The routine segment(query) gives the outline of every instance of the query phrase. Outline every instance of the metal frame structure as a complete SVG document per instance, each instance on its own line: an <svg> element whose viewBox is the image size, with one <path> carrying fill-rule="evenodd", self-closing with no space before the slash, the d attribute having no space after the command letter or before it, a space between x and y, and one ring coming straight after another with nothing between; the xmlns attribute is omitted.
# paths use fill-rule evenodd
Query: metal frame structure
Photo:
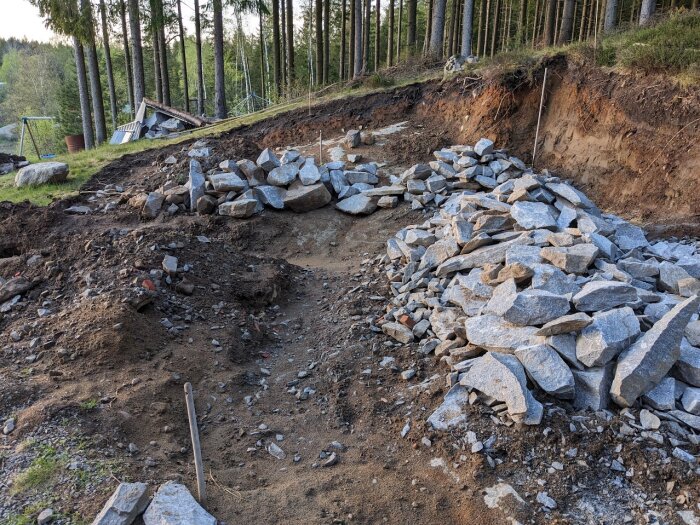
<svg viewBox="0 0 700 525"><path fill-rule="evenodd" d="M43 158L40 152L30 127L29 122L33 121L37 121L54 120L54 117L46 116L24 116L20 117L22 124L20 137L19 152L19 156L23 156L23 152L25 133L25 128L28 132L36 153L39 159Z"/></svg>

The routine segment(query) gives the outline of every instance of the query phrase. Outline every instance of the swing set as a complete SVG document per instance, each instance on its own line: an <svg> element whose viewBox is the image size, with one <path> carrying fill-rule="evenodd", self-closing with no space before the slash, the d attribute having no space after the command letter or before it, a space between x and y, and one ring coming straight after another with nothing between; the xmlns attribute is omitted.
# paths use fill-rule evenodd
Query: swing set
<svg viewBox="0 0 700 525"><path fill-rule="evenodd" d="M49 153L41 154L33 133L32 132L32 123L38 121L53 121L55 117L43 116L22 116L20 119L22 124L20 137L19 152L19 156L23 156L23 152L25 136L25 131L28 133L38 158L41 160L51 159L56 157L56 153Z"/></svg>

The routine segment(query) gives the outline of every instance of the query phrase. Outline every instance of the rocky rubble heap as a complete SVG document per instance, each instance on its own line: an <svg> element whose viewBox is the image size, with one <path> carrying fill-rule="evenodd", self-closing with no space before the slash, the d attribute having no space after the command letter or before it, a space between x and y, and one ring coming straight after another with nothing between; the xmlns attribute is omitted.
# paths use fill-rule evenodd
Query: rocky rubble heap
<svg viewBox="0 0 700 525"><path fill-rule="evenodd" d="M428 420L438 430L462 421L461 407L478 399L492 407L504 423L539 424L543 415L543 395L560 399L578 409L604 410L612 403L624 408L640 403L646 407L646 430L658 429L660 417L700 430L700 297L700 254L695 244L663 241L650 244L640 228L599 210L582 192L546 172L536 174L519 160L495 149L492 142L482 138L474 147L456 146L435 152L436 162L409 168L400 179L409 189L428 184L437 191L431 200L438 208L428 221L399 230L387 243L387 253L382 259L394 298L376 327L404 345L418 340L421 354L433 353L448 367L447 382L450 389L443 404Z"/></svg>
<svg viewBox="0 0 700 525"><path fill-rule="evenodd" d="M203 143L196 143L189 153L190 159L188 179L182 185L171 179L159 189L148 194L139 194L128 199L131 205L140 209L146 218L155 218L166 205L168 213L172 214L189 210L204 214L216 213L237 218L247 218L267 207L278 209L287 209L297 212L305 212L328 205L335 195L338 199L337 208L347 213L359 215L372 213L378 206L391 207L398 205L398 195L404 194L405 188L392 187L374 188L379 183L378 168L375 163L359 164L348 170L344 161L332 161L319 166L313 157L305 157L295 150L286 150L279 159L271 149L265 149L254 162L248 159L222 161L217 168L204 173L199 159L211 156L211 149ZM176 163L176 158L170 157L165 163Z"/></svg>

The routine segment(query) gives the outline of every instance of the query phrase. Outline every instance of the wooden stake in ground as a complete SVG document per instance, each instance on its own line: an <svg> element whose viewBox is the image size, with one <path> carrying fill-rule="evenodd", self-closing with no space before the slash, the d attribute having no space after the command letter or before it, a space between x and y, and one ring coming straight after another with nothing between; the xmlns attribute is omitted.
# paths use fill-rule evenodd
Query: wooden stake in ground
<svg viewBox="0 0 700 525"><path fill-rule="evenodd" d="M198 494L198 502L203 505L206 503L206 489L201 452L199 435L198 431L194 401L192 387L191 383L187 382L184 386L189 424L190 431L195 463Z"/></svg>
<svg viewBox="0 0 700 525"><path fill-rule="evenodd" d="M548 69L545 68L542 87L541 98L539 107L537 124L536 129L536 134L533 148L532 163L534 169L536 156L540 124L546 86L547 74Z"/></svg>
<svg viewBox="0 0 700 525"><path fill-rule="evenodd" d="M319 130L319 166L323 164L323 147L322 130Z"/></svg>

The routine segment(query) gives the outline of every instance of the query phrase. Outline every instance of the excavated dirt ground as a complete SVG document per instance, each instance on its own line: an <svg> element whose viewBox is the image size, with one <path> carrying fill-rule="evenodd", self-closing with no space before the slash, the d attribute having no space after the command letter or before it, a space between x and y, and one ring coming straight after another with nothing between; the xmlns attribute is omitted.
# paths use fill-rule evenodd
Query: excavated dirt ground
<svg viewBox="0 0 700 525"><path fill-rule="evenodd" d="M181 160L175 170L185 171L187 146L175 146L118 160L95 176L84 188L88 193L46 207L0 204L0 276L22 274L37 283L12 313L0 314L0 417L16 416L18 429L0 441L0 522L19 523L17 515L35 516L45 506L60 512L58 523L89 523L119 480L145 481L153 486L172 478L195 488L183 388L187 380L194 385L207 480L209 511L226 523L550 523L682 523L677 511L697 509L700 484L691 467L658 451L671 448L621 436L626 417L568 413L548 403L541 427L518 429L496 425L484 407L470 407L468 427L483 441L492 440L484 452L472 454L463 433L432 433L423 422L447 392L437 362L407 346L387 346L387 337L370 333L367 318L383 313L388 291L383 274L371 263L397 229L425 218L405 205L364 218L346 216L329 207L303 215L269 211L244 222L220 217L175 216L144 222L125 204L110 213L78 217L62 213L69 205L90 203L91 192L113 184L154 190L165 180L161 162L172 153ZM655 235L698 234L700 227L698 204L700 94L683 92L655 78L638 79L557 61L549 64L550 85L537 162L577 182L604 208L655 226ZM263 146L307 145L309 154L318 150L318 129L331 138L360 125L370 130L407 120L407 128L361 150L368 159L387 163L385 169L398 172L443 146L488 136L529 162L540 92L517 73L498 83L459 80L413 86L277 117L208 141L216 154L210 165L226 158L255 158ZM133 305L135 292L168 254L189 265L194 294L184 295L163 279L151 303L138 311ZM500 482L509 483L524 500L483 498ZM534 496L545 489L558 507L545 513ZM274 459L264 448L272 440L288 454L285 460ZM287 390L292 386L315 390L303 401ZM396 370L415 367L417 378L403 382ZM395 356L398 369L379 367L382 357ZM322 456L335 451L339 462L326 468ZM615 458L625 465L626 473L609 468ZM26 265L31 255L41 255L40 264ZM404 439L399 434L409 420L411 429Z"/></svg>

